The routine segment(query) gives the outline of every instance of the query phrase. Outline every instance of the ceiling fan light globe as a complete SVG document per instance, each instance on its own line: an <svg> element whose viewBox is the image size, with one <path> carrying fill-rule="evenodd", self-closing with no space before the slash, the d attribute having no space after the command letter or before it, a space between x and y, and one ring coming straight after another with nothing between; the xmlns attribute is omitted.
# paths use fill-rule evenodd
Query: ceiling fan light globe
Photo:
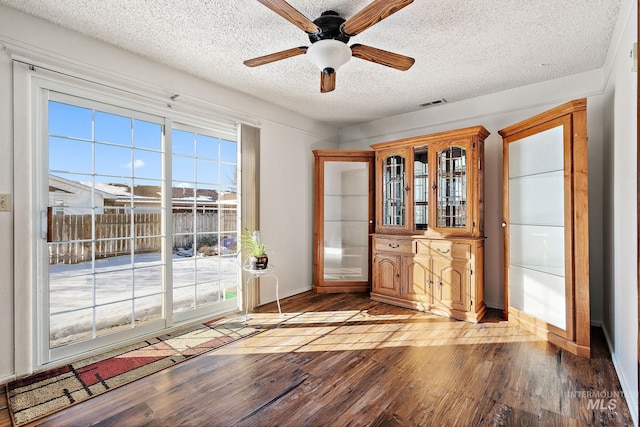
<svg viewBox="0 0 640 427"><path fill-rule="evenodd" d="M351 49L343 42L331 39L326 39L324 40L320 40L312 44L307 50L306 55L311 63L323 72L327 69L331 69L335 72L341 66L348 62L352 55Z"/></svg>

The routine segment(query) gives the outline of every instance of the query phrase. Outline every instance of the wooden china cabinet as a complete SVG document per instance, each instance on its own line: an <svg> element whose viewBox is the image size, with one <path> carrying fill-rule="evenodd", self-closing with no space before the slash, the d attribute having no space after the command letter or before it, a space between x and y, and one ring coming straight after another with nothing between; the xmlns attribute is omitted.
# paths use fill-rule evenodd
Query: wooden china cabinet
<svg viewBox="0 0 640 427"><path fill-rule="evenodd" d="M478 322L485 313L483 270L484 252L483 183L484 140L490 134L483 126L462 129L372 145L375 155L375 196L377 201L375 211L375 232L372 236L372 299L378 301L434 313L472 322Z"/></svg>

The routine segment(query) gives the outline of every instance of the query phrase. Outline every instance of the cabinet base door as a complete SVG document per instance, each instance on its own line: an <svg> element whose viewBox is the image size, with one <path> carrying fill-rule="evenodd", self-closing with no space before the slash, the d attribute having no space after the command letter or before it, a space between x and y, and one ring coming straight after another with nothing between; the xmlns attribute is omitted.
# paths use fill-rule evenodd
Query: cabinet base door
<svg viewBox="0 0 640 427"><path fill-rule="evenodd" d="M374 273L374 280L373 293L392 296L400 296L400 285L399 281L400 275L400 256L377 254L375 258L373 267Z"/></svg>
<svg viewBox="0 0 640 427"><path fill-rule="evenodd" d="M405 276L405 282L402 291L402 295L413 301L425 303L430 305L433 301L432 290L432 263L430 258L407 257L404 268Z"/></svg>
<svg viewBox="0 0 640 427"><path fill-rule="evenodd" d="M469 289L468 278L466 273L467 265L465 261L455 261L434 259L435 286L435 292L436 298L435 305L440 306L446 309L464 311L468 311L468 294L467 290Z"/></svg>

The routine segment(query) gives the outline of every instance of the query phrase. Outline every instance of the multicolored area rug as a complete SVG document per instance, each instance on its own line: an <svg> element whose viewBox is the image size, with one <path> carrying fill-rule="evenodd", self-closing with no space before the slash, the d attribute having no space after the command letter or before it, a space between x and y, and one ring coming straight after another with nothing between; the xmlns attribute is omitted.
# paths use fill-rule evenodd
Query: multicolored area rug
<svg viewBox="0 0 640 427"><path fill-rule="evenodd" d="M181 330L86 359L61 367L33 375L7 384L8 405L14 424L20 426L70 406L181 362L192 357L258 332L259 329L247 326L241 322L224 318L220 318L186 329Z"/></svg>

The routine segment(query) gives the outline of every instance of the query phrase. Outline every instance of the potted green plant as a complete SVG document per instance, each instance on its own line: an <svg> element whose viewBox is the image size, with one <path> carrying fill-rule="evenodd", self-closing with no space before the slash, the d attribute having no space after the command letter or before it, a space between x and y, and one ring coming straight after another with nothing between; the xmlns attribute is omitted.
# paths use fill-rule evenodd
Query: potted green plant
<svg viewBox="0 0 640 427"><path fill-rule="evenodd" d="M241 237L242 247L242 251L248 253L249 263L251 269L257 270L266 269L268 264L268 257L266 253L265 246L260 240L260 234L258 230L251 232L246 227Z"/></svg>

